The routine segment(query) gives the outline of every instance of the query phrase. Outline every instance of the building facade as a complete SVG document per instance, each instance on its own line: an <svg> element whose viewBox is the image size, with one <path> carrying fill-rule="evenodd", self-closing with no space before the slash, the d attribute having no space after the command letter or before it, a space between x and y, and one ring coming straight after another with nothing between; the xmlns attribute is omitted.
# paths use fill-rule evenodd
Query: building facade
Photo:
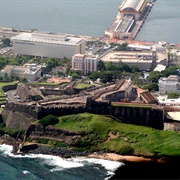
<svg viewBox="0 0 180 180"><path fill-rule="evenodd" d="M11 79L13 77L25 78L28 81L34 81L38 80L41 76L41 67L35 67L29 66L31 67L21 66L16 66L8 65L4 67L0 72L0 76L4 78L2 79L6 79L7 77Z"/></svg>
<svg viewBox="0 0 180 180"><path fill-rule="evenodd" d="M56 35L58 34L39 33L35 32L37 33L20 33L20 34L13 37L11 39L13 43L13 50L15 54L20 55L27 55L39 57L48 57L63 58L65 57L71 59L74 54L81 53L81 54L85 53L85 45L86 43L84 39L76 37L64 36Z"/></svg>
<svg viewBox="0 0 180 180"><path fill-rule="evenodd" d="M158 84L159 88L159 92L163 94L169 93L172 92L176 92L180 93L180 78L176 75L171 75L167 78L165 77L161 77L159 80Z"/></svg>
<svg viewBox="0 0 180 180"><path fill-rule="evenodd" d="M112 62L114 65L118 65L118 63L122 62L126 64L130 67L135 65L136 66L141 70L145 71L149 71L154 69L156 66L156 62L157 64L158 57L156 53L157 52L151 51L153 52L141 52L133 51L135 52L129 51L114 51L106 54L102 57L101 58L102 61L104 61L104 63Z"/></svg>
<svg viewBox="0 0 180 180"><path fill-rule="evenodd" d="M90 72L97 71L97 67L99 59L98 56L83 54L85 55L81 54L75 54L72 58L72 69L78 71L83 75L87 75Z"/></svg>

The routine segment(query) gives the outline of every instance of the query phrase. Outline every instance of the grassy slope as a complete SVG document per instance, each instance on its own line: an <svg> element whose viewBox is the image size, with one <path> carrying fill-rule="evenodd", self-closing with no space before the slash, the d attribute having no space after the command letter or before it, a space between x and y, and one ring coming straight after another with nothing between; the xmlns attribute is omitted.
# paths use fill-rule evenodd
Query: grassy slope
<svg viewBox="0 0 180 180"><path fill-rule="evenodd" d="M81 114L67 116L59 117L59 124L56 124L56 126L64 129L68 129L73 131L84 132L85 136L74 145L80 149L103 150L105 150L123 154L128 154L126 153L132 154L134 151L134 154L152 155L156 152L160 155L164 154L169 155L180 155L180 134L175 132L167 131L161 131L146 127L142 126L138 126L119 123L112 119L107 117L86 113ZM110 132L117 136L107 141Z"/></svg>

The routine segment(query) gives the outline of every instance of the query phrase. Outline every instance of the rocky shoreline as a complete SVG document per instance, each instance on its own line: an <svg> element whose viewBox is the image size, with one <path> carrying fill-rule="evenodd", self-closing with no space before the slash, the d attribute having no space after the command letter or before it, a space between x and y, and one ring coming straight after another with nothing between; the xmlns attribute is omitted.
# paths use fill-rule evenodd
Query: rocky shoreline
<svg viewBox="0 0 180 180"><path fill-rule="evenodd" d="M141 155L142 156L130 155L121 155L113 153L107 152L102 152L82 151L74 151L64 147L53 147L40 145L32 143L30 143L26 145L19 151L19 147L22 142L20 139L15 139L6 134L2 136L0 136L0 144L7 144L13 146L13 150L12 153L17 154L25 155L26 154L46 154L55 156L59 156L63 158L70 158L80 156L82 156L90 158L102 159L114 161L125 162L123 163L130 162L138 162L136 163L145 162L154 162L161 163L169 161L169 159L170 158L166 157L157 158L153 156L146 156L148 157Z"/></svg>

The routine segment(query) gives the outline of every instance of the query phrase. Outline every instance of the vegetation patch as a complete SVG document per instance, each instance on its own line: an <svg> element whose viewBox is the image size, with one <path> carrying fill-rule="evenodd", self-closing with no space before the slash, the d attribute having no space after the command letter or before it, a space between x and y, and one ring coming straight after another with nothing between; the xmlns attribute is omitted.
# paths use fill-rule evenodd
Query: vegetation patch
<svg viewBox="0 0 180 180"><path fill-rule="evenodd" d="M28 84L40 85L51 86L55 86L59 85L59 83L51 82L34 82L32 83L32 82Z"/></svg>
<svg viewBox="0 0 180 180"><path fill-rule="evenodd" d="M91 87L93 85L89 84L79 83L78 84L76 87L77 89L81 89Z"/></svg>
<svg viewBox="0 0 180 180"><path fill-rule="evenodd" d="M24 135L25 131L24 130L20 130L10 129L6 128L4 123L1 123L0 126L0 135L8 134L9 135L14 138L16 138Z"/></svg>
<svg viewBox="0 0 180 180"><path fill-rule="evenodd" d="M159 155L180 155L180 134L176 132L169 131L155 130L156 129L146 127L120 123L108 117L93 114L85 113L73 115L59 117L59 122L55 126L60 128L77 132L81 133L81 138L79 138L77 142L73 144L73 148L81 150L90 150L97 151L102 150L110 152L114 152L122 154L150 155L152 155L158 152ZM110 132L114 134L118 134L117 138L109 138Z"/></svg>
<svg viewBox="0 0 180 180"><path fill-rule="evenodd" d="M49 115L45 117L38 121L38 123L42 124L44 126L57 124L59 122L58 117L51 115Z"/></svg>
<svg viewBox="0 0 180 180"><path fill-rule="evenodd" d="M112 106L119 106L128 107L132 107L145 108L151 108L151 106L143 104L144 105L136 104L121 104L123 103L120 104L112 103Z"/></svg>

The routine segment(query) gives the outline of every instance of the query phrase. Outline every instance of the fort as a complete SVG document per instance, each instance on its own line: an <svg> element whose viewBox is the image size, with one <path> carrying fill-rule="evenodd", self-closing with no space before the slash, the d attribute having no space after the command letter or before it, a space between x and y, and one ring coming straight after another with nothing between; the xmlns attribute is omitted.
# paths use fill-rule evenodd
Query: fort
<svg viewBox="0 0 180 180"><path fill-rule="evenodd" d="M146 94L143 98L147 100L148 103L136 103L138 102L131 103L127 103L133 100L136 96L134 90L131 80L123 79L116 82L103 85L99 87L94 87L78 92L68 86L63 89L56 90L58 93L51 88L33 87L30 85L23 85L20 83L16 85L12 86L6 86L2 89L8 94L14 91L21 97L19 101L14 100L8 95L6 105L2 113L2 117L8 128L23 129L27 129L32 122L38 119L40 119L50 114L60 116L72 114L76 114L86 112L108 116L109 116L120 122L126 123L146 126L151 127L158 129L164 129L164 112L162 107L157 105L155 100L153 102L154 97ZM61 96L55 97L48 96L53 93L57 94L61 94ZM40 92L38 96L37 94L33 97L34 92L32 90L36 89L36 92ZM25 91L23 86L28 86L27 89L31 89L31 91ZM29 99L25 95L21 95L27 92ZM28 94L32 92L32 95ZM42 98L36 98L40 96ZM151 102L156 104L150 104ZM46 93L49 91L51 93Z"/></svg>

